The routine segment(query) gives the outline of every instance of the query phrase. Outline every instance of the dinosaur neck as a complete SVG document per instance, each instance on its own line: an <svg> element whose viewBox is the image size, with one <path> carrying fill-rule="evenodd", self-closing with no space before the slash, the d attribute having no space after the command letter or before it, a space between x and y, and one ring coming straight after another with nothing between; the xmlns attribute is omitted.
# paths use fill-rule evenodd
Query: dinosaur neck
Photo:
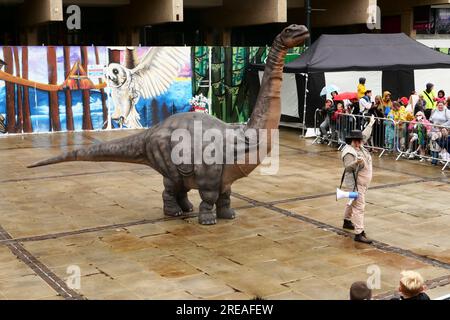
<svg viewBox="0 0 450 320"><path fill-rule="evenodd" d="M268 56L260 89L256 103L250 119L246 128L263 129L277 129L279 125L281 113L281 89L284 61L288 48L281 43L281 42L278 36L274 41Z"/></svg>

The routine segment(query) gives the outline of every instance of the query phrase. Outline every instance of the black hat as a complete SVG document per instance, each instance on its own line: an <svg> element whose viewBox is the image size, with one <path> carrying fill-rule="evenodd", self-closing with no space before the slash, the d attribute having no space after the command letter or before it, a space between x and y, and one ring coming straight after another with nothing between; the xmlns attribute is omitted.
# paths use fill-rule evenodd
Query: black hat
<svg viewBox="0 0 450 320"><path fill-rule="evenodd" d="M346 140L345 138L347 144L350 144L352 140L363 140L363 136L362 131L358 130L353 130L346 136Z"/></svg>

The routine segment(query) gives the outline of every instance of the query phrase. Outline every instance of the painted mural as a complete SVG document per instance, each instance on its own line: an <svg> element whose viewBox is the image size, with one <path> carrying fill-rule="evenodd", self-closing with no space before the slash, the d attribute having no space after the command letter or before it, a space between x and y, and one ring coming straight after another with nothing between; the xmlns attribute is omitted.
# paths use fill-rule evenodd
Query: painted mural
<svg viewBox="0 0 450 320"><path fill-rule="evenodd" d="M192 96L191 48L187 47L134 47L130 48L116 47L0 47L0 132L7 133L61 131L151 127L173 114L190 110L189 100Z"/></svg>
<svg viewBox="0 0 450 320"><path fill-rule="evenodd" d="M246 122L250 117L252 110L252 104L248 97L252 96L249 94L250 86L246 77L246 71L250 63L259 64L265 63L270 47L211 47L211 77L212 93L211 97L212 113L215 116L226 122ZM199 46L201 47L193 47L192 54L194 63L193 74L193 88L195 94L201 94L208 96L208 87L204 85L209 76L209 47ZM286 63L293 60L307 49L303 46L290 49L286 57Z"/></svg>

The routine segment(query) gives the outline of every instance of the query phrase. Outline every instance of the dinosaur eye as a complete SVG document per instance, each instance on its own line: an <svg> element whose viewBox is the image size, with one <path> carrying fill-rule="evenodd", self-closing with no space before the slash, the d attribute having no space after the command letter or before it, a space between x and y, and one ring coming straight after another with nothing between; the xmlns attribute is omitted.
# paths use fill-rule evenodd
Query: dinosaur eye
<svg viewBox="0 0 450 320"><path fill-rule="evenodd" d="M119 73L118 69L113 69L113 74L118 75Z"/></svg>
<svg viewBox="0 0 450 320"><path fill-rule="evenodd" d="M291 29L286 29L286 33L290 33L291 31Z"/></svg>

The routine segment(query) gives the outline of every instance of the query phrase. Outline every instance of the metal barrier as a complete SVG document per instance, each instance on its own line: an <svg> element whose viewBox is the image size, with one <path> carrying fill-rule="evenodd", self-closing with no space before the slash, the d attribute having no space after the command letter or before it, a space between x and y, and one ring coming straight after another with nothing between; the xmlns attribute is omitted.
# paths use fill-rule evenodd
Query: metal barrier
<svg viewBox="0 0 450 320"><path fill-rule="evenodd" d="M395 141L395 124L393 120L384 118L379 118L375 117L375 123L373 124L372 133L369 139L365 142L365 147L371 150L376 150L380 151L379 157L381 158L386 152L391 152L395 150L394 148L393 141ZM352 122L354 123L354 129L360 130L364 130L369 123L372 116L366 115L358 115L346 114L342 117L350 117ZM349 132L343 132L342 135L345 136Z"/></svg>
<svg viewBox="0 0 450 320"><path fill-rule="evenodd" d="M377 150L381 151L379 155L380 159L386 152L394 152L398 153L396 160L403 158L414 159L418 158L422 161L430 160L433 165L443 164L443 170L450 166L450 128L429 123L422 123L414 121L396 121L386 118L375 118L371 136L364 146L370 150ZM355 115L346 113L342 113L333 118L329 115L323 116L321 109L316 109L314 119L314 130L316 137L313 144L326 142L329 145L336 142L340 151L345 144L345 138L351 130L363 130L370 121L371 116L367 115Z"/></svg>
<svg viewBox="0 0 450 320"><path fill-rule="evenodd" d="M322 116L322 110L318 108L315 112L314 121L314 133L316 134L316 138L313 142L313 144L326 142L329 146L334 143L338 145L339 151L345 144L345 137L350 131L355 129L356 119L353 115L344 113Z"/></svg>
<svg viewBox="0 0 450 320"><path fill-rule="evenodd" d="M391 152L395 150L392 142L395 138L395 123L391 119L379 118L375 118L375 122L372 129L372 133L369 139L365 144L366 148L380 151L379 157L381 158L386 152ZM340 137L339 150L345 145L345 137L349 134L351 130L364 130L369 123L372 116L365 115L341 114L340 117L340 121L344 125L338 126L339 130L338 135Z"/></svg>
<svg viewBox="0 0 450 320"><path fill-rule="evenodd" d="M415 159L420 159L420 161L430 161L434 165L443 164L442 172L449 166L450 160L450 139L449 135L450 131L450 127L435 125L428 122L415 121L402 121L397 124L396 129L397 135L400 139L396 147L398 154L396 161L402 158Z"/></svg>

